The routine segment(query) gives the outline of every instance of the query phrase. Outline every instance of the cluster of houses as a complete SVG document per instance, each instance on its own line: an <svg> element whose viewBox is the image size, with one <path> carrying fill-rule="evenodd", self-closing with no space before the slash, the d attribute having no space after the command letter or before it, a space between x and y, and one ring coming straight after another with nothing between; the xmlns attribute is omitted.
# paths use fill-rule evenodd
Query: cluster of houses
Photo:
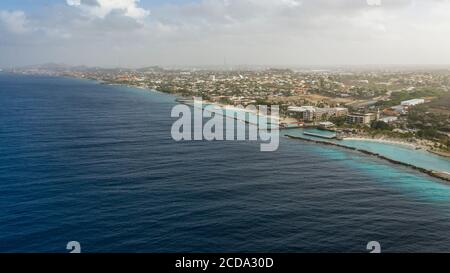
<svg viewBox="0 0 450 273"><path fill-rule="evenodd" d="M394 106L384 110L383 112L388 115L393 116L398 116L407 114L409 109L412 107L425 103L425 100L423 99L411 99L413 100L402 101L400 105Z"/></svg>
<svg viewBox="0 0 450 273"><path fill-rule="evenodd" d="M350 113L347 108L340 107L328 108L321 108L313 106L289 106L287 112L289 116L307 123L319 122L320 125L324 127L331 127L335 125L328 121L331 118L346 117L346 121L348 124L369 125L374 121L379 120L389 124L397 121L399 116L407 113L410 108L425 103L424 99L414 99L410 100L404 101L399 105L386 109L381 113L378 109L376 112L365 111Z"/></svg>
<svg viewBox="0 0 450 273"><path fill-rule="evenodd" d="M301 107L293 106L289 106L287 111L290 116L302 120L306 122L311 122L319 120L328 120L329 118L346 116L348 113L348 109L340 107L328 108L321 108L313 106L299 106Z"/></svg>

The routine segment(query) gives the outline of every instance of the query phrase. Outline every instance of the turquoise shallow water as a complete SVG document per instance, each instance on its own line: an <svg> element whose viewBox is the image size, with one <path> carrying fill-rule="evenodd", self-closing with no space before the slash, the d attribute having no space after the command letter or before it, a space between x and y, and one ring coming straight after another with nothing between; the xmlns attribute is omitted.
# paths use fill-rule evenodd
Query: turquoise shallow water
<svg viewBox="0 0 450 273"><path fill-rule="evenodd" d="M379 154L398 161L414 165L423 168L436 171L445 172L450 172L450 159L433 154L423 150L416 150L405 145L401 145L386 143L381 143L372 141L356 140L345 140L341 141L316 138L302 134L306 131L319 134L328 135L334 134L331 132L312 129L291 129L283 132L285 134L323 140L321 141L329 141L336 142L340 144L365 150Z"/></svg>
<svg viewBox="0 0 450 273"><path fill-rule="evenodd" d="M407 146L384 143L380 143L368 141L350 140L345 140L341 142L345 145L362 149L377 153L399 161L415 165L424 168L433 170L438 171L450 172L450 159L433 154L423 150L416 150Z"/></svg>
<svg viewBox="0 0 450 273"><path fill-rule="evenodd" d="M391 164L380 159L374 159L364 155L360 155L358 152L346 151L340 148L331 149L328 147L322 147L318 146L313 149L318 153L326 157L343 163L348 169L356 169L363 173L365 173L377 180L378 182L397 189L403 193L414 197L447 205L450 200L450 185L437 179L431 179L426 175L418 175L416 171L411 170L407 167L401 167Z"/></svg>

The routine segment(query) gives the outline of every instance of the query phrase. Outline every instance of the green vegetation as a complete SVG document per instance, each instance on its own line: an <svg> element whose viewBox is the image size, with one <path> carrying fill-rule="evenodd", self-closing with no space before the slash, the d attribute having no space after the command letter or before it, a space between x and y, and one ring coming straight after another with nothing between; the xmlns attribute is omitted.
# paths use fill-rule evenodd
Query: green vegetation
<svg viewBox="0 0 450 273"><path fill-rule="evenodd" d="M233 104L233 103L230 99L226 97L221 97L223 98L220 98L219 102L222 104L229 105Z"/></svg>
<svg viewBox="0 0 450 273"><path fill-rule="evenodd" d="M361 129L365 131L367 133L372 137L382 136L391 138L404 139L409 139L415 136L413 133L401 133L393 131L392 132L392 127L386 128L386 129L367 127L362 127Z"/></svg>
<svg viewBox="0 0 450 273"><path fill-rule="evenodd" d="M408 116L408 125L413 128L424 129L432 129L446 132L450 132L450 115L446 114L437 113L429 111L429 105L421 105L410 109Z"/></svg>
<svg viewBox="0 0 450 273"><path fill-rule="evenodd" d="M450 92L446 92L448 93L441 94L439 97L428 104L426 105L431 109L436 109L443 110L449 112L450 112Z"/></svg>
<svg viewBox="0 0 450 273"><path fill-rule="evenodd" d="M256 105L271 105L271 102L269 100L262 98L257 98L256 101Z"/></svg>
<svg viewBox="0 0 450 273"><path fill-rule="evenodd" d="M377 130L384 130L391 131L393 129L390 125L383 121L373 121L371 124L371 128Z"/></svg>
<svg viewBox="0 0 450 273"><path fill-rule="evenodd" d="M343 127L346 123L346 117L344 116L342 117L333 117L328 120L333 123L337 126L339 127Z"/></svg>
<svg viewBox="0 0 450 273"><path fill-rule="evenodd" d="M428 129L423 129L418 131L416 135L422 138L432 139L436 139L440 137L441 135L436 129L430 128L426 128Z"/></svg>
<svg viewBox="0 0 450 273"><path fill-rule="evenodd" d="M450 114L436 113L429 111L430 104L415 107L411 109L408 115L408 126L419 129L417 133L418 137L427 139L438 142L439 148L449 150L450 138L447 133L450 133Z"/></svg>
<svg viewBox="0 0 450 273"><path fill-rule="evenodd" d="M381 107L390 107L401 104L402 101L404 101L417 98L430 97L438 97L443 95L447 93L446 92L442 90L426 88L410 92L406 91L397 92L393 92L391 95L390 100L377 102L376 106Z"/></svg>

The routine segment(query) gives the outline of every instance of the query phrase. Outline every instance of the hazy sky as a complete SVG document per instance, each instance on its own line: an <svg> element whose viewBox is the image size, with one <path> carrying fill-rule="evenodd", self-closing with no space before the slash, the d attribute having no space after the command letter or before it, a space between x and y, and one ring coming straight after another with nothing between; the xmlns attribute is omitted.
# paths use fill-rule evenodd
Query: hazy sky
<svg viewBox="0 0 450 273"><path fill-rule="evenodd" d="M140 0L0 0L0 67L51 62L107 66L126 66L133 67L153 65L222 65L225 58L228 64L279 65L337 65L390 64L450 64L450 0Z"/></svg>

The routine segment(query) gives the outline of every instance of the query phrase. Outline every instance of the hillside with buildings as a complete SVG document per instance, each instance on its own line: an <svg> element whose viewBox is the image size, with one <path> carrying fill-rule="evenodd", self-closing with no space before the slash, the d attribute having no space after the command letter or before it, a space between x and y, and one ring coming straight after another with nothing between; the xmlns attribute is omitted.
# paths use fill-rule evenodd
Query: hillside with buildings
<svg viewBox="0 0 450 273"><path fill-rule="evenodd" d="M159 67L151 67L140 69L110 69L79 67L70 67L52 64L47 66L35 66L12 70L8 72L31 74L42 74L92 79L109 84L121 84L150 89L173 94L187 98L200 97L209 102L232 105L280 105L281 118L281 128L317 127L340 132L345 136L384 137L396 138L418 143L426 144L428 148L441 152L449 152L450 116L450 70L421 71L407 70L390 71L386 70L360 71L339 69L331 70L251 69L240 70L166 69Z"/></svg>

